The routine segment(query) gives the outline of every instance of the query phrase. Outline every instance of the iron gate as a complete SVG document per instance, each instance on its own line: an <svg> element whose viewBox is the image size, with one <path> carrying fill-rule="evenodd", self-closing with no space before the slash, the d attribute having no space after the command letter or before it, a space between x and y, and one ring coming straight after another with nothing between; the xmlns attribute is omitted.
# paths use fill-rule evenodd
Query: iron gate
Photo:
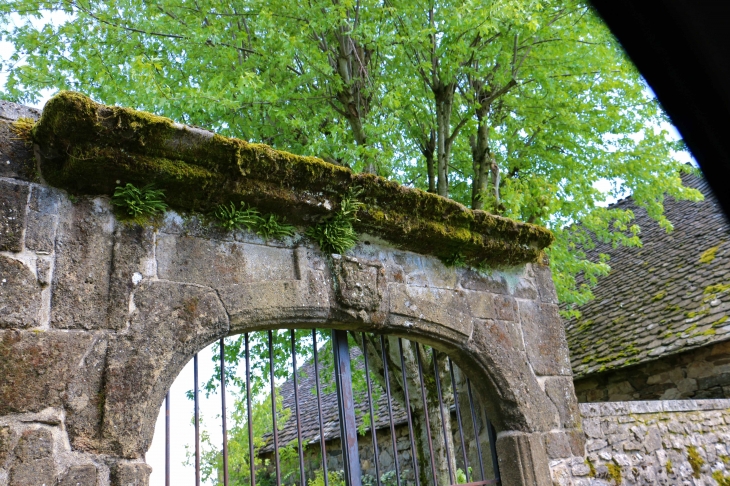
<svg viewBox="0 0 730 486"><path fill-rule="evenodd" d="M281 343L281 331L265 331L242 334L241 339L244 366L245 420L244 427L247 434L248 480L239 473L233 484L311 486L316 479L325 486L335 483L350 486L436 486L462 484L473 486L500 483L495 444L495 431L476 399L470 382L447 356L414 341L366 333L331 330L328 341L322 345L322 330L311 329L311 354L303 365L297 364L297 330L291 329L287 332L290 372L285 383L276 385L275 337ZM263 339L268 352L268 373L271 429L260 437L255 437L254 416L256 394L252 389L251 334ZM216 480L218 484L231 485L229 457L229 430L227 424L226 383L231 380L226 368L226 344L222 338L218 344L218 361L221 402L222 436ZM197 353L193 360L194 387L192 391L195 438L194 453L195 485L201 485L200 385ZM170 486L170 395L168 391L165 401L165 484ZM288 451L296 450L296 466L282 467L280 454L285 443ZM333 454L342 457L340 471L328 466ZM353 375L359 373L364 391L353 390ZM282 396L282 408L291 414L282 420L278 402ZM444 445L434 443L434 433L439 433ZM372 454L372 460L363 460L362 454ZM369 472L363 473L363 461Z"/></svg>

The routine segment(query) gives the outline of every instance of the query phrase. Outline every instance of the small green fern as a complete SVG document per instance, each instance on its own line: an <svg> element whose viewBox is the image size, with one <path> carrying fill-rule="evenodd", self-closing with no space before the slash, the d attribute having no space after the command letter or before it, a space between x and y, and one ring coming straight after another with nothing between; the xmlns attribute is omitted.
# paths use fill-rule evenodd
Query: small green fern
<svg viewBox="0 0 730 486"><path fill-rule="evenodd" d="M456 252L449 256L441 258L442 262L448 267L462 267L466 266L466 260L464 255L460 252Z"/></svg>
<svg viewBox="0 0 730 486"><path fill-rule="evenodd" d="M364 205L356 199L361 190L350 189L346 195L342 199L339 210L333 215L315 226L308 229L306 234L315 240L324 252L329 253L342 254L356 244L358 238L353 226L357 220L357 212Z"/></svg>
<svg viewBox="0 0 730 486"><path fill-rule="evenodd" d="M275 214L269 214L268 217L260 218L260 221L254 229L258 234L266 239L272 238L279 239L289 236L293 236L295 231L294 226L286 223L284 218L279 219Z"/></svg>
<svg viewBox="0 0 730 486"><path fill-rule="evenodd" d="M116 186L112 199L112 204L118 207L130 217L134 219L139 217L150 216L165 212L168 208L164 200L164 190L155 190L151 184L139 188L128 182L125 186Z"/></svg>
<svg viewBox="0 0 730 486"><path fill-rule="evenodd" d="M241 202L240 209L236 209L235 205L232 201L229 207L225 205L219 205L216 209L214 214L223 228L229 231L245 228L253 230L262 224L263 220L259 212L253 207L245 208L245 203Z"/></svg>

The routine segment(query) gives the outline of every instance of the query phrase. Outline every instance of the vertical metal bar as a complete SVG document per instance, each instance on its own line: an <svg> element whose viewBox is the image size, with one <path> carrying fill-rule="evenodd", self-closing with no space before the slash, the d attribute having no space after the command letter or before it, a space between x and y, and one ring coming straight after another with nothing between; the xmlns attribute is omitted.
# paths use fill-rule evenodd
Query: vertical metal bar
<svg viewBox="0 0 730 486"><path fill-rule="evenodd" d="M451 455L449 447L449 435L447 431L446 416L444 410L441 385L437 359L437 354L435 348L432 348L432 358L439 405L439 407L442 424L447 465L449 476L450 484L455 484L455 479L451 463Z"/></svg>
<svg viewBox="0 0 730 486"><path fill-rule="evenodd" d="M476 416L474 408L474 404L472 394L469 377L467 377L466 381L467 385L467 389L473 424L475 436L475 440L479 462L482 480L485 480L483 461L481 448L476 420Z"/></svg>
<svg viewBox="0 0 730 486"><path fill-rule="evenodd" d="M411 447L411 453L415 476L415 482L416 486L420 485L418 462L416 452L415 439L412 420L412 416L411 412L406 369L402 343L402 339L398 338L399 349L400 355L402 374L404 397Z"/></svg>
<svg viewBox="0 0 730 486"><path fill-rule="evenodd" d="M201 475L200 472L200 418L199 395L199 386L198 363L198 355L197 352L194 356L194 418L195 440L195 486L200 486Z"/></svg>
<svg viewBox="0 0 730 486"><path fill-rule="evenodd" d="M273 430L274 452L275 461L276 479L277 486L281 486L280 460L278 446L278 428L277 423L276 396L276 392L274 372L274 364L273 339L271 330L268 330L268 337L269 359L270 377L271 399Z"/></svg>
<svg viewBox="0 0 730 486"><path fill-rule="evenodd" d="M228 461L228 448L227 437L225 387L225 362L224 358L225 350L225 345L224 340L222 337L219 344L220 352L220 368L221 390L222 422L222 427L223 445L222 449L223 459L223 478L224 486L228 486L229 482Z"/></svg>
<svg viewBox="0 0 730 486"><path fill-rule="evenodd" d="M379 463L379 453L376 430L373 398L371 382L369 372L369 367L367 349L367 341L364 331L361 335L363 349L364 363L366 379L368 398L370 416L371 432L371 438L373 443L376 478L377 485L381 486Z"/></svg>
<svg viewBox="0 0 730 486"><path fill-rule="evenodd" d="M361 482L361 473L357 440L357 428L354 407L354 400L352 388L352 379L347 331L332 330L332 342L334 354L335 376L340 417L341 440L345 475L345 484L349 486L359 486Z"/></svg>
<svg viewBox="0 0 730 486"><path fill-rule="evenodd" d="M166 395L165 402L165 486L170 486L170 444L171 440L170 435L170 395L169 390Z"/></svg>
<svg viewBox="0 0 730 486"><path fill-rule="evenodd" d="M490 443L490 450L494 473L496 480L500 480L500 474L498 465L498 461L496 449L496 433L494 428L491 422L486 414L485 415L487 425L488 435Z"/></svg>
<svg viewBox="0 0 730 486"><path fill-rule="evenodd" d="M387 355L384 336L380 336L382 358L384 373L384 379L386 387L386 394L389 417L394 460L396 475L396 485L400 486L400 470L397 446L397 442L392 407L392 399L389 378Z"/></svg>
<svg viewBox="0 0 730 486"><path fill-rule="evenodd" d="M324 478L323 476L325 486L329 486L328 479L327 459L324 432L320 386L319 377L319 369L317 345L316 329L312 329L313 349L313 353L315 373L315 381L319 422L320 436L320 444Z"/></svg>
<svg viewBox="0 0 730 486"><path fill-rule="evenodd" d="M422 360L420 350L420 346L417 342L415 343L416 349L416 354L418 369L419 380L421 389L422 400L424 409L424 414L428 443L430 457L430 461L433 478L433 485L438 486L438 477L436 468L430 423L425 386L423 376Z"/></svg>
<svg viewBox="0 0 730 486"><path fill-rule="evenodd" d="M299 464L300 470L300 482L301 486L306 486L304 460L302 438L301 422L299 408L298 384L297 375L296 355L295 338L295 333L294 329L290 329L290 334L292 361L293 373L294 400L295 404L295 414L297 431Z"/></svg>
<svg viewBox="0 0 730 486"><path fill-rule="evenodd" d="M251 486L255 486L256 482L255 473L255 461L253 437L253 421L252 416L251 383L250 354L249 333L245 333L244 337L245 345L245 362L246 384L246 394L247 416L248 433L249 455L250 481Z"/></svg>
<svg viewBox="0 0 730 486"><path fill-rule="evenodd" d="M470 482L469 462L468 461L465 445L465 441L463 429L461 413L459 404L457 387L454 375L454 371L453 364L449 356L447 357L450 373L456 411L458 425L465 472L467 482Z"/></svg>

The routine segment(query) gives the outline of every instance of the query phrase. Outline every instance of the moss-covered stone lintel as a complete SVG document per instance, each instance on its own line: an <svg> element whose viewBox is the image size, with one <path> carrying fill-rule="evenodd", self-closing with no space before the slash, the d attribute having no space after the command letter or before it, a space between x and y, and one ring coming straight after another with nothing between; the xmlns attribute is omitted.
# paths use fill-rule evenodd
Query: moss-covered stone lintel
<svg viewBox="0 0 730 486"><path fill-rule="evenodd" d="M554 240L551 232L544 228L469 209L454 201L369 174L355 174L350 170L313 157L300 156L179 124L163 117L126 108L101 105L80 93L64 91L49 100L32 132L33 138L40 148L42 174L47 182L76 194L111 194L116 186L130 182L139 186L151 183L157 188L165 190L167 202L172 208L209 213L219 204L246 202L263 211L281 215L294 224L308 226L336 210L343 195L353 188L361 190L359 198L366 205L360 212L356 230L381 237L403 249L444 258L460 253L469 264L491 266L513 265L538 260L542 252Z"/></svg>

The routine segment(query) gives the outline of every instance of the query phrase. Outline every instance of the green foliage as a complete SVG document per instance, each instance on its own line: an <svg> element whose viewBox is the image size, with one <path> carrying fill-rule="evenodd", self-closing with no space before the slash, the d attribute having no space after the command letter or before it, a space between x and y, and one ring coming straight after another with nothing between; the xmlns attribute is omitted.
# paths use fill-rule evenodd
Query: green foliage
<svg viewBox="0 0 730 486"><path fill-rule="evenodd" d="M329 485L334 486L345 486L344 475L344 471L328 471L327 477ZM324 486L324 474L322 469L318 469L320 470L315 471L315 477L309 479L308 486Z"/></svg>
<svg viewBox="0 0 730 486"><path fill-rule="evenodd" d="M167 210L167 205L164 201L164 191L160 190L155 190L152 185L147 185L141 188L137 188L132 183L128 183L124 186L116 186L112 199L112 204L118 207L125 215L134 219L141 217L150 216L163 213Z"/></svg>
<svg viewBox="0 0 730 486"><path fill-rule="evenodd" d="M465 471L460 468L457 468L456 473L456 484L462 484L467 483L467 476L465 472ZM471 476L472 471L472 467L469 467L468 471Z"/></svg>
<svg viewBox="0 0 730 486"><path fill-rule="evenodd" d="M261 222L256 225L255 232L266 239L280 239L289 236L293 236L295 231L294 226L286 223L284 218L281 218L271 213L268 217L261 218Z"/></svg>
<svg viewBox="0 0 730 486"><path fill-rule="evenodd" d="M668 137L667 117L612 35L586 2L575 0L440 0L427 4L413 0L341 2L334 4L328 0L244 0L233 3L200 0L192 7L183 0L117 0L112 8L105 2L48 2L44 0L6 0L0 4L0 36L16 50L4 64L8 78L0 98L33 103L49 88L80 90L105 103L137 107L231 135L361 170L367 168L411 186L437 191L462 203L522 221L550 226L558 239L548 252L558 293L566 314L592 298L591 287L611 269L605 255L590 260L586 254L598 242L639 247L640 231L629 211L604 207L607 201L630 194L668 232L672 226L663 214L665 197L699 200L699 192L681 185L680 171L692 171L674 156L686 148ZM354 230L334 222L319 229L314 239L332 246L327 251L342 252L355 241ZM51 23L37 20L43 14L56 19Z"/></svg>
<svg viewBox="0 0 730 486"><path fill-rule="evenodd" d="M232 201L229 207L225 205L219 205L214 214L223 228L230 231L244 228L253 230L261 224L262 219L259 212L252 207L246 208L242 201L240 205L240 209L236 209L235 205Z"/></svg>
<svg viewBox="0 0 730 486"><path fill-rule="evenodd" d="M352 225L357 221L357 212L364 205L356 199L360 192L355 189L351 189L341 200L339 209L335 213L316 225L308 229L306 234L317 242L324 253L343 254L357 243L357 234Z"/></svg>
<svg viewBox="0 0 730 486"><path fill-rule="evenodd" d="M236 209L235 204L231 202L230 207L225 205L219 205L215 210L214 214L223 228L229 231L244 228L255 232L266 239L281 239L289 236L293 236L295 232L294 226L286 223L284 218L280 218L274 214L270 214L266 217L262 217L257 209L250 207L246 208L242 201L240 209Z"/></svg>
<svg viewBox="0 0 730 486"><path fill-rule="evenodd" d="M464 255L460 253L456 252L451 255L451 256L447 258L443 258L442 261L447 267L457 267L457 268L466 266L466 261Z"/></svg>

